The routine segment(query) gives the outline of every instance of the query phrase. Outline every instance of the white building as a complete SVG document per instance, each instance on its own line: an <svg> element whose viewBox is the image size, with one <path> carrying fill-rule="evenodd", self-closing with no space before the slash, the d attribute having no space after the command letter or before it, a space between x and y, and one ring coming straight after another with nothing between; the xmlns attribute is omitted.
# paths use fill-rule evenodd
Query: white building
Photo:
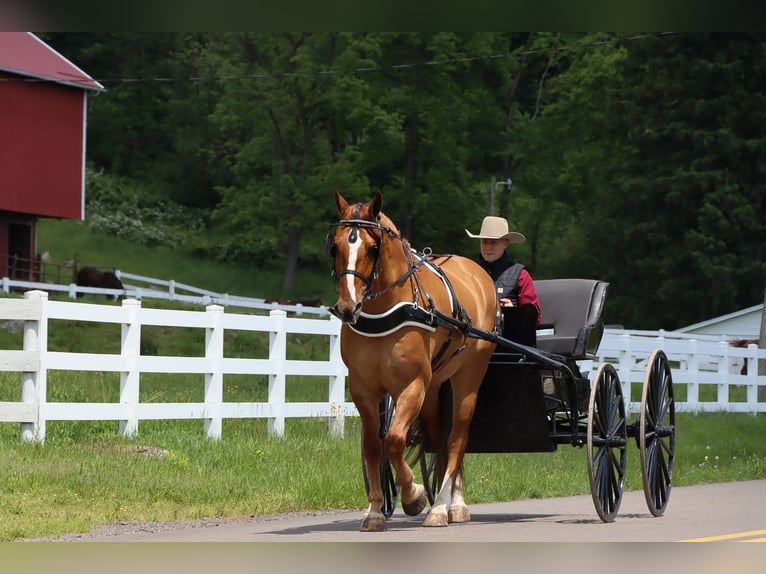
<svg viewBox="0 0 766 574"><path fill-rule="evenodd" d="M747 339L758 340L760 336L760 329L763 312L764 304L760 304L678 329L676 330L682 333L715 336L724 339Z"/></svg>

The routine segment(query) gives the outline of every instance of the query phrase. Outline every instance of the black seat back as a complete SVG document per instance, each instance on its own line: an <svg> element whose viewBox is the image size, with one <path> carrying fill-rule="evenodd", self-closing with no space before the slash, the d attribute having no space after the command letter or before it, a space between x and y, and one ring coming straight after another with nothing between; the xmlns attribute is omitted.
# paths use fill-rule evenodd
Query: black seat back
<svg viewBox="0 0 766 574"><path fill-rule="evenodd" d="M535 282L542 309L542 322L537 333L537 347L542 350L578 359L593 358L603 335L603 323L602 314L609 283L597 280L572 278L564 279L539 280ZM553 334L544 334L551 329Z"/></svg>

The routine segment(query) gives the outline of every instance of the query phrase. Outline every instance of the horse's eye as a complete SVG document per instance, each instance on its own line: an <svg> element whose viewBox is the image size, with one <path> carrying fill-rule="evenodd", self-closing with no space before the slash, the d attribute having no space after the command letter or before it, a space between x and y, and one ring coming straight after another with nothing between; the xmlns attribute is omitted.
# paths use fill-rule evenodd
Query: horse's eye
<svg viewBox="0 0 766 574"><path fill-rule="evenodd" d="M371 246L368 248L368 252L371 257L377 257L379 253L380 249L379 245L375 244L375 245Z"/></svg>

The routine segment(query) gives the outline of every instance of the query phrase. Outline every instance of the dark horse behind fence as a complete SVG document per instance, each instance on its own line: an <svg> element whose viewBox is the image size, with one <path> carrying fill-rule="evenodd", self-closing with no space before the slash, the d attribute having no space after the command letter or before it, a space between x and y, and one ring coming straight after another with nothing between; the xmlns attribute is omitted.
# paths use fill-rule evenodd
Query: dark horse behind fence
<svg viewBox="0 0 766 574"><path fill-rule="evenodd" d="M113 289L124 289L123 285L120 280L113 272L99 270L94 267L84 267L79 270L76 277L76 284L80 286ZM106 295L107 299L111 297L117 299L119 296ZM78 293L78 297L83 295Z"/></svg>
<svg viewBox="0 0 766 574"><path fill-rule="evenodd" d="M759 339L740 339L730 341L730 346L737 348L747 348L750 344L759 346ZM743 365L740 372L741 375L746 375L748 371L748 359L744 358Z"/></svg>
<svg viewBox="0 0 766 574"><path fill-rule="evenodd" d="M477 396L496 342L472 336L473 328L494 331L498 306L492 279L476 262L463 257L417 253L382 210L382 195L378 192L369 203L350 203L335 189L335 203L341 219L327 235L328 254L333 257L333 271L337 280L338 300L330 311L343 322L341 330L341 355L348 369L349 392L361 417L364 467L367 471L369 505L362 518L360 531L385 531L386 518L382 511L384 496L379 469L384 452L395 470L404 512L415 516L427 506L427 489L415 481L413 472L405 458L408 432L413 424L420 421L431 444L447 444L440 491L425 519L424 526L445 526L449 523L470 521L470 514L463 498L462 464ZM448 439L443 443L438 398L440 385L450 380L452 391L452 423ZM388 394L395 402L393 419L385 436L380 435L380 404Z"/></svg>

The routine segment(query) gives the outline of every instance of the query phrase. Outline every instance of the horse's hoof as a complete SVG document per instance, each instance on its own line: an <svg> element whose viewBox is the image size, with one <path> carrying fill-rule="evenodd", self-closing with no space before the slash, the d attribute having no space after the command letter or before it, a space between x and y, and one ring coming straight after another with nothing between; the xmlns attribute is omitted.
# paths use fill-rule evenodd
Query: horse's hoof
<svg viewBox="0 0 766 574"><path fill-rule="evenodd" d="M386 520L383 514L379 513L368 513L363 516L360 526L360 532L381 532L386 530Z"/></svg>
<svg viewBox="0 0 766 574"><path fill-rule="evenodd" d="M442 511L434 511L434 508L432 508L427 515L423 523L423 527L443 527L448 525L448 517L446 513Z"/></svg>
<svg viewBox="0 0 766 574"><path fill-rule="evenodd" d="M416 516L422 512L427 503L427 498L425 488L421 485L416 485L416 489L419 494L413 500L407 501L402 500L402 508L405 513L410 516Z"/></svg>
<svg viewBox="0 0 766 574"><path fill-rule="evenodd" d="M449 523L465 523L470 522L471 517L468 508L463 505L458 506L454 506L450 507L448 516L449 520Z"/></svg>

